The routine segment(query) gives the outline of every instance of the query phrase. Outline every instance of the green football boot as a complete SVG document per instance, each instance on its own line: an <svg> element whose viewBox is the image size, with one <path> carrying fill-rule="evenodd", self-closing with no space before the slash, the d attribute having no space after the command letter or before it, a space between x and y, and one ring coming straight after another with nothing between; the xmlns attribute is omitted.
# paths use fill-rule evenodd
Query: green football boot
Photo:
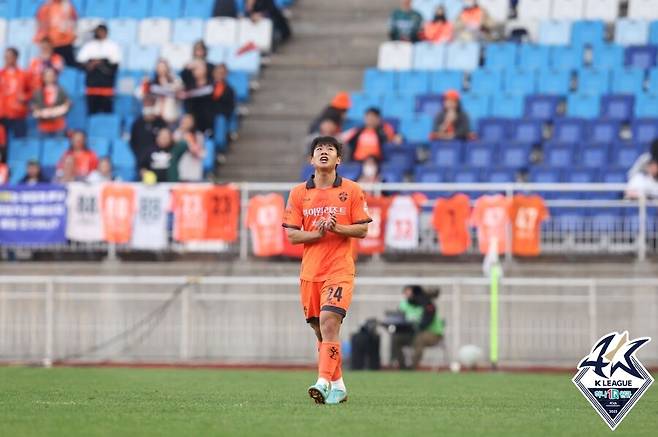
<svg viewBox="0 0 658 437"><path fill-rule="evenodd" d="M337 404L342 403L347 401L347 395L346 391L341 390L332 388L327 399L326 400L326 404Z"/></svg>
<svg viewBox="0 0 658 437"><path fill-rule="evenodd" d="M324 384L317 383L308 388L308 392L310 397L314 400L316 404L325 404L326 399L328 398L329 392L329 384Z"/></svg>

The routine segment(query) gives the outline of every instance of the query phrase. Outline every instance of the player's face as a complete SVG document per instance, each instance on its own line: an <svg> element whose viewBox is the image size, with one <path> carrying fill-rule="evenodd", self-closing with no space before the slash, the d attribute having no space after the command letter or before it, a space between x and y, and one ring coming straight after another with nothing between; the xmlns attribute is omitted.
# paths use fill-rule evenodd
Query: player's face
<svg viewBox="0 0 658 437"><path fill-rule="evenodd" d="M328 170L334 169L337 164L340 164L341 161L338 155L336 147L332 145L322 145L322 144L315 147L311 161L311 163L315 169Z"/></svg>

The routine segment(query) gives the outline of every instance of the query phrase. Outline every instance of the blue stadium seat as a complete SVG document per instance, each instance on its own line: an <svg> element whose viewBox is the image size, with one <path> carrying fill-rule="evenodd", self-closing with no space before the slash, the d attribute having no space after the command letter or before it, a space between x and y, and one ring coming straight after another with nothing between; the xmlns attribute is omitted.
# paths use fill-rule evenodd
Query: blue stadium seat
<svg viewBox="0 0 658 437"><path fill-rule="evenodd" d="M432 130L433 121L431 117L422 115L417 116L412 118L408 117L407 118L401 117L400 135L407 141L414 142L420 142L427 141Z"/></svg>
<svg viewBox="0 0 658 437"><path fill-rule="evenodd" d="M602 172L601 182L606 183L626 183L627 179L627 175L625 170L612 170L614 171L608 170Z"/></svg>
<svg viewBox="0 0 658 437"><path fill-rule="evenodd" d="M614 44L602 44L593 47L592 56L592 65L599 69L615 69L623 66L624 60L624 47Z"/></svg>
<svg viewBox="0 0 658 437"><path fill-rule="evenodd" d="M560 181L561 171L557 169L551 169L539 166L535 166L530 169L529 176L529 181L533 183L556 183Z"/></svg>
<svg viewBox="0 0 658 437"><path fill-rule="evenodd" d="M617 44L625 46L634 45L643 45L648 42L649 34L649 24L647 21L643 21L625 18L621 18L616 21L614 42Z"/></svg>
<svg viewBox="0 0 658 437"><path fill-rule="evenodd" d="M470 92L477 94L483 94L490 95L498 93L502 87L502 75L500 71L482 69L478 69L471 73L470 82Z"/></svg>
<svg viewBox="0 0 658 437"><path fill-rule="evenodd" d="M158 59L159 52L159 48L155 46L146 46L132 45L128 51L128 58L126 64L126 68L130 70L149 71L153 70Z"/></svg>
<svg viewBox="0 0 658 437"><path fill-rule="evenodd" d="M260 71L261 63L261 56L260 51L254 50L239 54L237 50L228 49L228 56L225 61L229 70L234 71L242 71L248 73L253 76L257 75Z"/></svg>
<svg viewBox="0 0 658 437"><path fill-rule="evenodd" d="M610 88L610 73L606 70L583 69L578 72L578 94L587 94L600 96L600 95L608 93Z"/></svg>
<svg viewBox="0 0 658 437"><path fill-rule="evenodd" d="M528 69L545 70L549 68L550 50L550 46L528 44L521 45L517 63L518 68Z"/></svg>
<svg viewBox="0 0 658 437"><path fill-rule="evenodd" d="M567 144L572 145L581 143L586 137L586 121L578 118L565 118L556 120L552 137L552 141L558 144Z"/></svg>
<svg viewBox="0 0 658 437"><path fill-rule="evenodd" d="M351 105L346 114L348 119L362 120L366 110L372 107L381 108L381 97L379 94L375 95L363 92L351 93Z"/></svg>
<svg viewBox="0 0 658 437"><path fill-rule="evenodd" d="M658 95L658 68L654 68L649 72L648 89L649 93L654 95Z"/></svg>
<svg viewBox="0 0 658 437"><path fill-rule="evenodd" d="M639 69L618 68L612 71L612 84L611 89L613 93L620 94L638 94L643 91L644 71Z"/></svg>
<svg viewBox="0 0 658 437"><path fill-rule="evenodd" d="M654 45L658 45L658 20L651 22L650 27L649 43Z"/></svg>
<svg viewBox="0 0 658 437"><path fill-rule="evenodd" d="M383 182L390 183L398 183L403 182L404 176L404 169L395 163L383 163L380 168L379 176Z"/></svg>
<svg viewBox="0 0 658 437"><path fill-rule="evenodd" d="M115 114L94 114L89 117L87 133L91 137L102 137L112 139L118 138L121 132L120 127L120 117Z"/></svg>
<svg viewBox="0 0 658 437"><path fill-rule="evenodd" d="M541 122L530 120L520 120L514 122L512 126L512 133L511 140L520 144L537 144L541 142L543 135Z"/></svg>
<svg viewBox="0 0 658 437"><path fill-rule="evenodd" d="M430 89L430 74L426 72L416 71L408 71L404 72L399 72L397 82L397 90L399 94L408 95L415 95L428 93Z"/></svg>
<svg viewBox="0 0 658 437"><path fill-rule="evenodd" d="M446 46L442 44L436 44L428 42L421 42L414 44L413 61L413 70L439 70L445 67Z"/></svg>
<svg viewBox="0 0 658 437"><path fill-rule="evenodd" d="M151 3L151 10L149 15L153 17L159 17L172 19L176 19L181 17L182 7L183 0L156 0Z"/></svg>
<svg viewBox="0 0 658 437"><path fill-rule="evenodd" d="M474 127L479 119L490 115L490 100L489 96L477 95L468 93L463 95L462 94L461 102L465 111L468 115L472 124L471 129Z"/></svg>
<svg viewBox="0 0 658 437"><path fill-rule="evenodd" d="M573 23L571 35L571 43L575 46L579 47L590 46L595 46L600 43L603 42L605 34L605 23L602 21L577 21Z"/></svg>
<svg viewBox="0 0 658 437"><path fill-rule="evenodd" d="M124 115L133 114L137 113L138 104L138 100L132 95L117 95L115 98L114 107L114 111L118 114Z"/></svg>
<svg viewBox="0 0 658 437"><path fill-rule="evenodd" d="M90 136L87 141L87 144L90 149L94 151L99 158L109 156L110 154L110 149L111 139L104 137L98 137Z"/></svg>
<svg viewBox="0 0 658 437"><path fill-rule="evenodd" d="M204 21L200 19L190 18L188 19L178 19L173 21L173 25L172 42L177 43L187 43L192 44L198 40L203 40L204 25Z"/></svg>
<svg viewBox="0 0 658 437"><path fill-rule="evenodd" d="M214 168L217 151L216 150L215 142L210 138L205 138L205 155L203 161L203 167L205 171L210 171Z"/></svg>
<svg viewBox="0 0 658 437"><path fill-rule="evenodd" d="M370 94L380 94L392 93L396 89L395 72L379 70L375 68L368 68L364 73L362 90Z"/></svg>
<svg viewBox="0 0 658 437"><path fill-rule="evenodd" d="M403 96L392 94L386 94L383 99L381 111L383 115L387 117L408 118L415 114L415 98L412 96Z"/></svg>
<svg viewBox="0 0 658 437"><path fill-rule="evenodd" d="M138 37L138 23L135 19L128 18L124 19L113 19L108 21L108 31L111 36L111 39L121 45L126 46L134 44ZM143 1L145 5L147 5L147 1Z"/></svg>
<svg viewBox="0 0 658 437"><path fill-rule="evenodd" d="M214 121L213 128L214 143L217 147L217 151L225 151L227 145L227 138L229 127L227 124L226 118L222 116L217 116Z"/></svg>
<svg viewBox="0 0 658 437"><path fill-rule="evenodd" d="M464 158L464 164L473 168L490 168L493 162L495 162L495 147L492 143L491 145L486 145L467 147Z"/></svg>
<svg viewBox="0 0 658 437"><path fill-rule="evenodd" d="M243 102L247 101L250 95L249 88L249 74L245 72L237 71L231 71L228 75L227 82L234 88L238 101Z"/></svg>
<svg viewBox="0 0 658 437"><path fill-rule="evenodd" d="M529 157L530 151L528 147L521 145L516 145L512 146L503 146L501 149L500 164L505 167L518 169L527 167L529 164Z"/></svg>
<svg viewBox="0 0 658 437"><path fill-rule="evenodd" d="M361 170L362 166L360 162L348 162L340 165L339 170L340 174L346 178L352 180L357 180L361 174Z"/></svg>
<svg viewBox="0 0 658 437"><path fill-rule="evenodd" d="M584 148L581 152L581 165L586 168L595 169L599 169L607 166L608 162L608 151L607 147L591 147Z"/></svg>
<svg viewBox="0 0 658 437"><path fill-rule="evenodd" d="M600 97L598 96L583 94L570 94L567 99L567 108L566 115L570 117L593 118L599 115L600 109Z"/></svg>
<svg viewBox="0 0 658 437"><path fill-rule="evenodd" d="M458 43L452 43L448 45L446 57L446 63L445 65L447 69L469 71L477 69L480 57L480 46L478 43L468 42L469 43L460 42Z"/></svg>
<svg viewBox="0 0 658 437"><path fill-rule="evenodd" d="M421 114L429 116L434 117L442 111L443 105L443 98L441 95L433 94L428 94L426 95L420 95L416 97L416 103L415 112Z"/></svg>
<svg viewBox="0 0 658 437"><path fill-rule="evenodd" d="M595 182L596 176L596 172L592 170L574 170L572 171L568 171L563 174L564 179L561 181L569 183L590 183Z"/></svg>
<svg viewBox="0 0 658 437"><path fill-rule="evenodd" d="M113 18L117 16L117 0L93 0L87 2L85 10L84 15L88 17L96 17L100 18L107 19Z"/></svg>
<svg viewBox="0 0 658 437"><path fill-rule="evenodd" d="M555 45L565 45L569 44L571 37L571 22L566 20L545 20L540 23L539 31L538 42L542 44Z"/></svg>
<svg viewBox="0 0 658 437"><path fill-rule="evenodd" d="M116 17L126 17L140 19L147 18L149 14L149 0L119 0L118 3L117 13ZM114 40L114 35L110 33L110 34ZM95 2L97 0L90 0L91 2Z"/></svg>
<svg viewBox="0 0 658 437"><path fill-rule="evenodd" d="M414 181L420 183L439 183L444 182L444 178L443 173L438 167L430 165L424 165L415 167L414 176Z"/></svg>
<svg viewBox="0 0 658 437"><path fill-rule="evenodd" d="M520 95L506 94L497 94L493 99L491 115L508 118L518 118L522 116L524 111L524 97Z"/></svg>
<svg viewBox="0 0 658 437"><path fill-rule="evenodd" d="M633 141L637 144L642 144L640 145L648 144L655 140L658 136L658 119L637 119L633 121L632 125L632 129Z"/></svg>
<svg viewBox="0 0 658 437"><path fill-rule="evenodd" d="M65 138L50 138L44 140L41 145L42 146L41 159L41 165L45 167L55 167L63 155L69 147L69 141Z"/></svg>
<svg viewBox="0 0 658 437"><path fill-rule="evenodd" d="M512 43L491 43L486 46L485 51L485 67L490 70L504 70L508 68L512 65L516 65L516 62L518 50L518 44Z"/></svg>
<svg viewBox="0 0 658 437"><path fill-rule="evenodd" d="M588 141L592 144L610 144L619 140L620 124L618 121L602 120L594 120L590 123L589 130Z"/></svg>
<svg viewBox="0 0 658 437"><path fill-rule="evenodd" d="M313 165L309 164L305 164L302 168L300 172L300 180L303 181L309 179L312 174L314 174L314 169ZM341 168L340 167L339 171L343 169Z"/></svg>
<svg viewBox="0 0 658 437"><path fill-rule="evenodd" d="M535 71L529 71L514 69L506 69L503 80L504 84L504 92L508 94L516 94L525 96L526 95L535 93L537 88L537 76Z"/></svg>
<svg viewBox="0 0 658 437"><path fill-rule="evenodd" d="M484 118L480 120L478 128L478 138L483 141L497 143L507 140L509 137L510 122L506 119L494 118Z"/></svg>
<svg viewBox="0 0 658 437"><path fill-rule="evenodd" d="M658 95L643 94L638 94L636 102L634 116L640 118L658 118Z"/></svg>
<svg viewBox="0 0 658 437"><path fill-rule="evenodd" d="M657 61L658 47L654 46L632 46L626 48L625 55L625 65L629 67L641 69L650 69L657 65Z"/></svg>
<svg viewBox="0 0 658 437"><path fill-rule="evenodd" d="M130 167L134 168L137 165L134 154L130 146L126 141L120 139L116 139L112 142L111 153L111 159L113 166L118 167Z"/></svg>
<svg viewBox="0 0 658 437"><path fill-rule="evenodd" d="M635 97L630 95L608 95L603 97L601 103L601 111L600 116L605 119L610 120L623 121L627 121L631 119L633 115Z"/></svg>
<svg viewBox="0 0 658 437"><path fill-rule="evenodd" d="M8 155L7 157L8 161L25 163L30 160L40 160L40 151L41 145L38 139L34 138L17 138L12 140L9 146Z"/></svg>
<svg viewBox="0 0 658 437"><path fill-rule="evenodd" d="M16 18L20 16L20 3L16 0L0 0L0 17L8 19Z"/></svg>
<svg viewBox="0 0 658 437"><path fill-rule="evenodd" d="M546 69L539 72L538 85L537 93L548 95L567 95L571 86L571 72L567 71L555 71Z"/></svg>
<svg viewBox="0 0 658 437"><path fill-rule="evenodd" d="M443 141L431 143L432 159L432 163L438 167L447 169L451 169L459 165L461 159L462 143L457 141Z"/></svg>
<svg viewBox="0 0 658 437"><path fill-rule="evenodd" d="M65 67L59 75L58 79L59 83L69 96L73 97L75 96L82 95L84 90L83 85L83 76L80 70L70 67Z"/></svg>
<svg viewBox="0 0 658 437"><path fill-rule="evenodd" d="M93 1L91 0L70 0L70 3L74 6L79 17L82 15L85 9L87 1Z"/></svg>
<svg viewBox="0 0 658 437"><path fill-rule="evenodd" d="M20 0L20 2L17 0L16 3L20 3L20 15L18 16L25 17L35 17L38 9L43 2L43 0Z"/></svg>
<svg viewBox="0 0 658 437"><path fill-rule="evenodd" d="M633 165L637 158L641 155L643 151L639 148L633 146L627 145L616 145L618 144L612 146L612 161L615 165L627 170Z"/></svg>
<svg viewBox="0 0 658 437"><path fill-rule="evenodd" d="M547 165L553 168L563 168L570 167L574 161L574 150L569 147L552 147L545 151L544 162Z"/></svg>
<svg viewBox="0 0 658 437"><path fill-rule="evenodd" d="M72 104L71 108L66 116L67 128L71 129L80 130L85 130L87 127L87 119L86 100L84 96L72 97Z"/></svg>
<svg viewBox="0 0 658 437"><path fill-rule="evenodd" d="M415 148L404 148L396 147L392 148L385 153L385 163L391 164L396 166L402 169L404 173L410 172L414 167L416 163L416 152Z"/></svg>
<svg viewBox="0 0 658 437"><path fill-rule="evenodd" d="M469 183L476 183L480 182L480 172L476 170L468 169L456 169L453 175L454 183L460 183L464 184Z"/></svg>
<svg viewBox="0 0 658 437"><path fill-rule="evenodd" d="M495 183L511 183L515 182L516 177L515 176L515 171L507 169L496 169L498 170L493 170L487 175L483 177L484 182Z"/></svg>
<svg viewBox="0 0 658 437"><path fill-rule="evenodd" d="M526 97L525 102L525 111L524 116L529 119L541 121L545 122L553 119L557 114L557 110L560 100L560 98L556 96L542 95L531 95Z"/></svg>
<svg viewBox="0 0 658 437"><path fill-rule="evenodd" d="M572 71L580 68L583 64L583 49L579 46L557 46L551 48L550 54L551 60L551 67L555 70L563 70Z"/></svg>
<svg viewBox="0 0 658 437"><path fill-rule="evenodd" d="M448 90L452 89L460 91L463 87L463 73L460 71L439 71L431 73L431 92L441 94Z"/></svg>
<svg viewBox="0 0 658 437"><path fill-rule="evenodd" d="M185 17L191 17L207 19L211 17L212 13L213 2L206 0L184 0L183 15Z"/></svg>

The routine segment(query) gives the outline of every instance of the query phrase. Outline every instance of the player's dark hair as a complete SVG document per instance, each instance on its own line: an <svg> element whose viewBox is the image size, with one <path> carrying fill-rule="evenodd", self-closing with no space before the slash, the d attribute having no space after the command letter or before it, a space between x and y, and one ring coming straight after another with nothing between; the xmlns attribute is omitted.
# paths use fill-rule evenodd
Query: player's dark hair
<svg viewBox="0 0 658 437"><path fill-rule="evenodd" d="M17 59L19 56L19 50L17 48L13 47L9 47L5 50L11 52Z"/></svg>
<svg viewBox="0 0 658 437"><path fill-rule="evenodd" d="M366 114L373 114L379 117L381 117L381 111L376 107L370 107L366 110Z"/></svg>
<svg viewBox="0 0 658 437"><path fill-rule="evenodd" d="M337 152L338 157L342 157L343 147L342 143L335 138L331 136L318 136L312 141L310 149L310 153L312 156L316 148L321 145L327 145L335 147Z"/></svg>

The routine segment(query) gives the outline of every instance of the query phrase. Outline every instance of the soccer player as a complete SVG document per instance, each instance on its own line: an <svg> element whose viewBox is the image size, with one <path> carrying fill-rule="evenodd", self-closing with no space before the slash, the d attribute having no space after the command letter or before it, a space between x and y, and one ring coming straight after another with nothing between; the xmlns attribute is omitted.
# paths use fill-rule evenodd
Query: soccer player
<svg viewBox="0 0 658 437"><path fill-rule="evenodd" d="M337 175L337 169L342 157L342 144L333 137L322 136L314 139L311 145L311 162L315 172L306 182L294 187L290 194L284 216L283 225L287 230L288 239L293 244L304 244L300 278L301 301L306 321L314 330L318 340L319 358L319 374L317 382L308 389L309 395L319 404L338 404L347 400L347 392L342 377L341 361L340 326L352 299L355 270L351 238L365 238L368 228L368 223L372 221L368 214L364 193L357 183Z"/></svg>

